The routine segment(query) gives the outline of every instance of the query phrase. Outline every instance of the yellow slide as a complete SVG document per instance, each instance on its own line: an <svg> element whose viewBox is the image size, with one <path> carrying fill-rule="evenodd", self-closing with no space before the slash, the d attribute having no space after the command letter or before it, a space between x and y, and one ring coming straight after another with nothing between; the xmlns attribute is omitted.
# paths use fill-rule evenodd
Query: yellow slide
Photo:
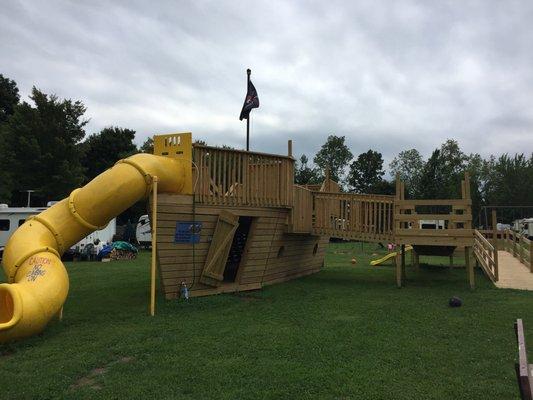
<svg viewBox="0 0 533 400"><path fill-rule="evenodd" d="M83 187L75 190L68 197L27 221L15 231L5 247L2 264L9 283L0 284L0 343L36 334L42 331L51 318L60 313L67 296L69 285L68 275L61 259L62 253L93 231L103 228L113 218L150 193L152 177L158 176L158 189L163 192L191 193L192 179L190 134L155 136L155 153L163 154L167 157L148 154L137 154L119 162Z"/></svg>
<svg viewBox="0 0 533 400"><path fill-rule="evenodd" d="M397 256L398 252L393 252L389 253L383 257L376 260L371 261L370 264L371 265L373 266L380 265L388 260ZM405 248L405 252L410 251L412 250L412 246L408 245Z"/></svg>

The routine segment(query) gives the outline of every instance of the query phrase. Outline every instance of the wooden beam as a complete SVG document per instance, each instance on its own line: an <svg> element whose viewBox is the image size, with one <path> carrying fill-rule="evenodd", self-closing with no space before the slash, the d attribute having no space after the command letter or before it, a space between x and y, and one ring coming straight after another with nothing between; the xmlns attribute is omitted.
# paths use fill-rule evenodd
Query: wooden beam
<svg viewBox="0 0 533 400"><path fill-rule="evenodd" d="M468 275L470 287L471 289L475 289L475 281L473 265L470 260L470 247L466 246L468 247L465 247L465 264Z"/></svg>
<svg viewBox="0 0 533 400"><path fill-rule="evenodd" d="M401 257L399 254L398 250L396 253L395 259L396 273L396 280L398 288L401 288L402 286L402 274Z"/></svg>
<svg viewBox="0 0 533 400"><path fill-rule="evenodd" d="M151 229L152 243L151 266L151 274L150 297L150 315L153 316L155 315L156 285L156 278L157 256L157 219L158 215L157 204L158 178L157 175L152 178L152 208Z"/></svg>
<svg viewBox="0 0 533 400"><path fill-rule="evenodd" d="M402 275L402 279L406 279L406 272L405 253L405 246L403 243L401 246L401 263Z"/></svg>

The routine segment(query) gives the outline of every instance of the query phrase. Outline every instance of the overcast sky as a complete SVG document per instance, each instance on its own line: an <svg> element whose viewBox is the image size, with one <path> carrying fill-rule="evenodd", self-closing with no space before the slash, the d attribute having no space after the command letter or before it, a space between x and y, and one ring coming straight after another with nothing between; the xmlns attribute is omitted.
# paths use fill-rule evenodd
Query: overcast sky
<svg viewBox="0 0 533 400"><path fill-rule="evenodd" d="M139 144L155 133L190 131L210 144L243 147L245 142L245 122L238 119L246 88L246 68L252 68L252 79L259 93L261 108L252 111L252 150L286 153L286 139L293 138L295 154L314 154L329 134L344 135L355 156L371 148L382 152L387 162L401 150L417 147L425 157L447 138L457 139L465 152L478 152L482 155L533 151L533 1L331 1L140 1L3 1L0 16L0 73L16 81L25 100L34 84L45 92L83 101L88 108L88 135L110 125L135 129Z"/></svg>

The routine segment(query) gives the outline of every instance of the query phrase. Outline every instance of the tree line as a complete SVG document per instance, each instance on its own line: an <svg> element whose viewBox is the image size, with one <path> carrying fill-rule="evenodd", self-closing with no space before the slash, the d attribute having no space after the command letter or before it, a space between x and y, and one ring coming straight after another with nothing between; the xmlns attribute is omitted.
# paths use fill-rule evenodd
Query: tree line
<svg viewBox="0 0 533 400"><path fill-rule="evenodd" d="M107 127L98 132L86 135L85 127L89 121L83 117L87 107L80 101L74 101L47 94L33 86L30 98L31 102L21 101L16 82L0 74L0 203L7 203L13 205L26 205L26 190L34 190L32 197L32 205L39 206L45 205L47 201L64 199L75 188L86 183L111 166L120 159L141 151L151 151L151 138L138 148L134 142L136 132L131 129L113 126Z"/></svg>
<svg viewBox="0 0 533 400"><path fill-rule="evenodd" d="M371 149L355 157L348 147L344 136L330 135L313 159L314 164L310 164L309 159L304 153L297 162L295 173L296 184L319 184L324 178L324 172L327 168L332 179L340 183L344 191L356 193L379 194L395 194L395 178L397 174L405 184L407 198L420 199L438 199L459 198L461 194L461 182L466 171L470 174L472 205L472 212L476 226L484 224L484 219L480 218L482 207L510 206L498 209L499 221L511 222L515 218L533 215L533 155L519 153L512 155L506 154L484 158L476 153L465 154L456 140L448 139L425 160L417 149L402 150L389 164L390 178L386 177L382 154ZM532 206L527 210L522 206Z"/></svg>

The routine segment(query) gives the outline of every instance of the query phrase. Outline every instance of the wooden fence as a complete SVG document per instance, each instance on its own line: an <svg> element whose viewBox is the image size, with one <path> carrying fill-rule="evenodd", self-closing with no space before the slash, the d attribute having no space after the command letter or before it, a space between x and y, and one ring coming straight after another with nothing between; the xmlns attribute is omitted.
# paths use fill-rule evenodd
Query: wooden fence
<svg viewBox="0 0 533 400"><path fill-rule="evenodd" d="M288 207L292 206L294 168L294 161L292 157L205 146L195 145L193 149L195 194L198 202L206 204L242 206Z"/></svg>
<svg viewBox="0 0 533 400"><path fill-rule="evenodd" d="M374 195L339 193L314 192L314 221L313 225L315 233L327 235L339 238L354 239L374 241L392 241L393 220L392 222L394 197L385 195Z"/></svg>
<svg viewBox="0 0 533 400"><path fill-rule="evenodd" d="M476 258L484 271L489 278L494 282L499 281L498 253L497 247L490 243L488 239L480 232L476 229L474 232L474 243L473 247Z"/></svg>
<svg viewBox="0 0 533 400"><path fill-rule="evenodd" d="M511 230L505 230L503 234L504 239L503 242L504 249L510 253L517 258L533 272L533 246L530 240L523 235L517 233Z"/></svg>

